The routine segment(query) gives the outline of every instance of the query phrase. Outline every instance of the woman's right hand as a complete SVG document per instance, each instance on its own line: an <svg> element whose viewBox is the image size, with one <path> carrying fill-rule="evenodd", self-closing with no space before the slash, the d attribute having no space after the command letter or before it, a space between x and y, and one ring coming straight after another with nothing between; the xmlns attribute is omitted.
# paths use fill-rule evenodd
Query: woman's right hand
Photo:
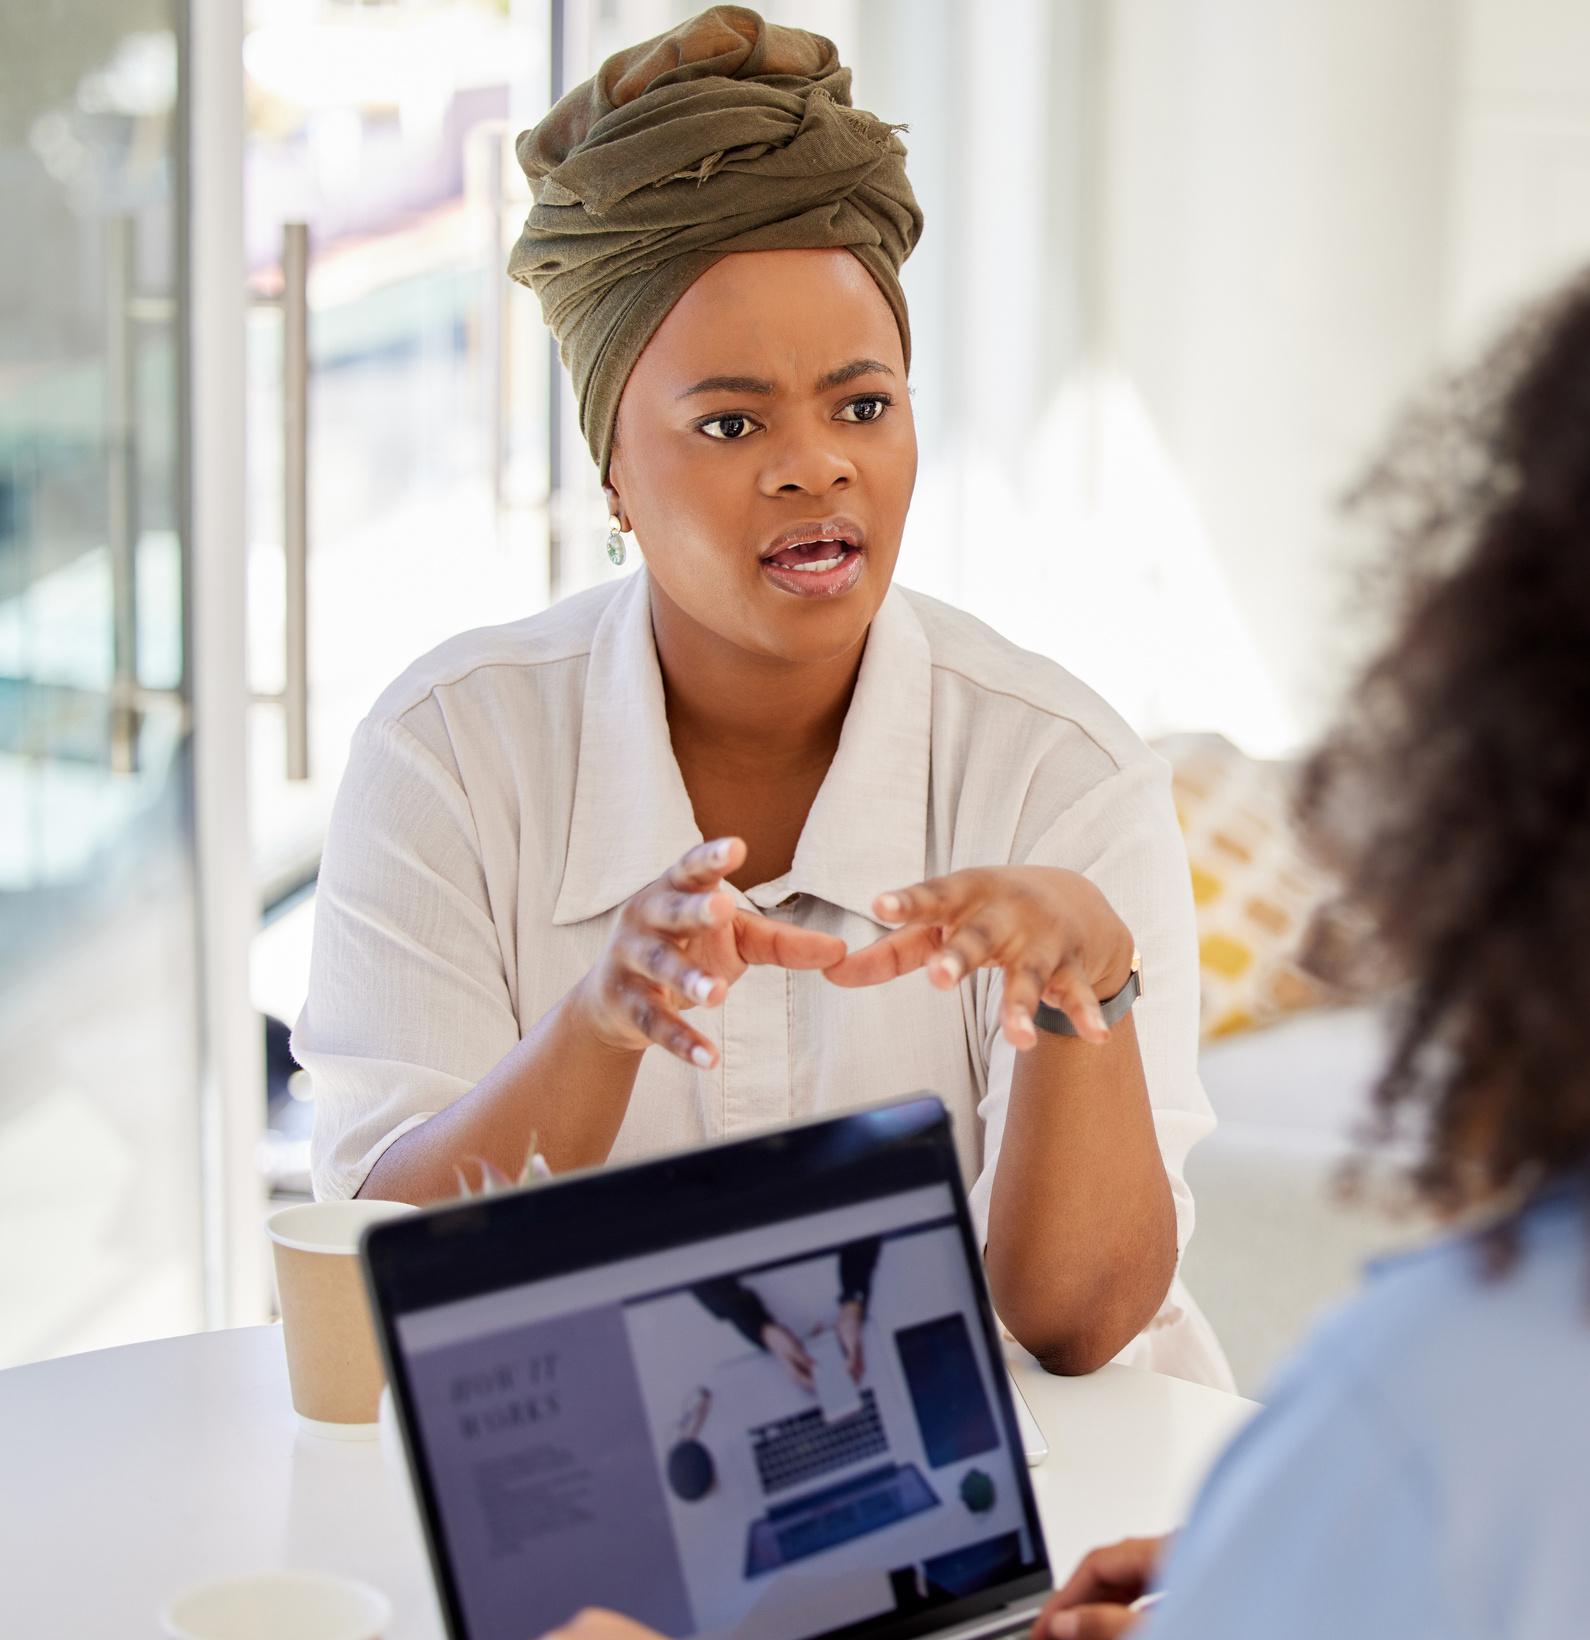
<svg viewBox="0 0 1590 1640"><path fill-rule="evenodd" d="M625 904L608 945L576 992L585 1021L600 1041L618 1051L640 1052L654 1043L698 1068L711 1068L719 1057L712 1043L679 1016L692 1006L720 1007L729 989L751 965L773 965L794 970L821 970L843 960L848 949L840 938L792 926L739 908L722 886L723 877L744 862L747 847L733 836L702 843Z"/></svg>
<svg viewBox="0 0 1590 1640"><path fill-rule="evenodd" d="M815 1393L815 1363L793 1332L779 1322L769 1322L762 1329L762 1342L769 1355L780 1362L798 1388Z"/></svg>

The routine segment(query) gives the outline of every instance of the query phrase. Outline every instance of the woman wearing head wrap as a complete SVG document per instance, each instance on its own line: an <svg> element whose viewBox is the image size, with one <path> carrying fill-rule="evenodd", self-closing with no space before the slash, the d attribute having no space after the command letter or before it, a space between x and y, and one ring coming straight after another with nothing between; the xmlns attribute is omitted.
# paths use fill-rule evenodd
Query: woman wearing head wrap
<svg viewBox="0 0 1590 1640"><path fill-rule="evenodd" d="M897 272L922 227L895 130L850 107L848 74L828 41L724 5L609 61L518 143L535 201L510 269L535 290L562 349L613 516L615 551L632 532L646 569L522 623L454 639L398 680L359 731L325 849L310 996L294 1042L317 1087L316 1191L425 1200L452 1193L460 1166L518 1173L533 1140L554 1170L627 1157L933 1088L952 1109L995 1300L1011 1330L1054 1370L1085 1371L1118 1354L1193 1377L1228 1382L1218 1348L1174 1276L1192 1219L1181 1163L1213 1122L1196 1079L1197 973L1187 872L1164 768L1089 690L954 610L890 586L917 465L907 381L910 326Z"/></svg>

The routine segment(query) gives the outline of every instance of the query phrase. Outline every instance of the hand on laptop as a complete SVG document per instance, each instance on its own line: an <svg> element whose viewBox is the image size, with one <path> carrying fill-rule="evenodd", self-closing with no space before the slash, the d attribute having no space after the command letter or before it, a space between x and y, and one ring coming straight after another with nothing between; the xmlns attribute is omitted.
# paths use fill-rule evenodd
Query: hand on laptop
<svg viewBox="0 0 1590 1640"><path fill-rule="evenodd" d="M1079 1564L1066 1584L1054 1593L1042 1609L1031 1632L1031 1640L1110 1640L1131 1633L1141 1616L1129 1608L1149 1590L1155 1569L1171 1537L1167 1537L1128 1539L1090 1552Z"/></svg>
<svg viewBox="0 0 1590 1640"><path fill-rule="evenodd" d="M859 1385L865 1372L865 1361L863 1347L863 1330L866 1314L864 1305L856 1299L846 1299L839 1305L834 1324L834 1331L839 1342L847 1370L852 1380Z"/></svg>
<svg viewBox="0 0 1590 1640"><path fill-rule="evenodd" d="M762 1329L761 1340L768 1352L784 1366L793 1380L800 1388L815 1393L816 1387L814 1376L815 1364L811 1357L794 1333L780 1323L769 1320Z"/></svg>
<svg viewBox="0 0 1590 1640"><path fill-rule="evenodd" d="M780 1361L798 1386L810 1392L816 1393L815 1362L792 1330L770 1319L761 1331L761 1341L770 1354ZM847 1299L838 1307L833 1326L848 1374L855 1383L860 1384L865 1371L863 1340L865 1310L859 1302Z"/></svg>

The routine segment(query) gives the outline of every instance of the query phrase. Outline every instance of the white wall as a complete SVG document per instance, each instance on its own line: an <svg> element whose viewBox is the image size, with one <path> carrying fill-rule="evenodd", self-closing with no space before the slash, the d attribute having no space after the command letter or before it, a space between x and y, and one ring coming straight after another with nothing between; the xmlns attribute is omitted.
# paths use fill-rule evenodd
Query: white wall
<svg viewBox="0 0 1590 1640"><path fill-rule="evenodd" d="M1344 667L1332 620L1346 593L1331 505L1381 435L1392 408L1439 357L1457 9L1440 0L864 0L855 62L858 101L910 126L911 172L928 219L924 241L905 271L916 345L913 378L925 459L900 574L1079 672L1147 734L1215 727L1264 755L1292 750L1322 719Z"/></svg>
<svg viewBox="0 0 1590 1640"><path fill-rule="evenodd" d="M1211 100L1184 52L1188 6L1168 2L1131 18L1119 0L866 0L856 70L857 99L887 118L909 122L910 171L928 221L922 243L903 273L914 321L913 387L924 461L900 570L902 579L976 613L1016 642L1050 655L1095 685L1147 735L1185 727L1220 728L1262 753L1286 749L1298 738L1293 714L1254 643L1156 413L1149 411L1113 340L1125 285L1133 362L1174 381L1188 342L1182 290L1199 223L1181 211L1190 179L1182 153ZM1166 101L1180 117L1157 118Z"/></svg>
<svg viewBox="0 0 1590 1640"><path fill-rule="evenodd" d="M1241 614L1300 730L1311 731L1329 704L1337 674L1328 633L1346 591L1332 504L1382 435L1392 410L1439 359L1458 9L1442 0L1116 0L1111 54L1108 235L1109 345L1139 392L1189 488Z"/></svg>
<svg viewBox="0 0 1590 1640"><path fill-rule="evenodd" d="M1590 8L1580 0L1466 0L1454 150L1455 174L1448 251L1451 266L1444 307L1449 344L1465 350L1482 343L1517 305L1590 262Z"/></svg>
<svg viewBox="0 0 1590 1640"><path fill-rule="evenodd" d="M1571 0L1109 0L1106 340L1171 454L1243 619L1302 736L1320 726L1357 651L1350 619L1351 565L1335 505L1413 392L1437 370L1462 363L1518 308L1590 258L1590 6Z"/></svg>
<svg viewBox="0 0 1590 1640"><path fill-rule="evenodd" d="M1354 569L1336 506L1411 394L1441 365L1459 360L1508 310L1590 253L1590 7L1581 0L776 0L767 16L830 34L854 68L857 103L909 127L910 170L928 223L903 277L913 313L913 389L924 460L900 575L1078 671L1146 733L1218 728L1262 755L1300 747L1326 720L1362 643L1349 617ZM588 73L602 53L688 16L694 0L570 0L571 72Z"/></svg>

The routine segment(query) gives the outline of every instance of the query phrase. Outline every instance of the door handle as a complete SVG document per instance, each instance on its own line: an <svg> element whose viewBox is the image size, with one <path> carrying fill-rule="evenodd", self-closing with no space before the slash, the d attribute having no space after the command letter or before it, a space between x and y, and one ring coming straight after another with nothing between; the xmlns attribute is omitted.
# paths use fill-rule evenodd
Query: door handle
<svg viewBox="0 0 1590 1640"><path fill-rule="evenodd" d="M110 698L110 767L118 774L138 773L141 727L146 710L157 701L187 712L186 681L174 688L144 686L139 677L137 573L139 527L137 362L139 326L172 326L178 314L175 300L168 295L140 294L136 278L136 216L120 213L106 219L107 303L106 352L106 419L107 536L112 574L112 680Z"/></svg>
<svg viewBox="0 0 1590 1640"><path fill-rule="evenodd" d="M107 534L111 557L113 679L111 697L111 768L118 773L134 773L138 768L139 738L136 567L138 521L135 430L137 425L136 352L133 306L136 258L136 219L128 213L111 216L105 224L108 303L106 362L107 432Z"/></svg>
<svg viewBox="0 0 1590 1640"><path fill-rule="evenodd" d="M509 294L511 288L503 267L503 219L509 203L505 193L504 148L512 129L507 121L491 120L478 123L469 133L468 141L480 143L484 268L480 337L482 416L488 435L488 462L494 511L500 519L505 499L505 472L507 453Z"/></svg>
<svg viewBox="0 0 1590 1640"><path fill-rule="evenodd" d="M279 693L254 695L256 702L279 704L285 712L286 778L298 782L309 779L307 616L308 479L308 414L309 352L307 282L309 259L308 226L302 222L283 224L282 266L283 286L279 298L256 298L256 305L280 308L282 316L283 551L285 576L284 687Z"/></svg>
<svg viewBox="0 0 1590 1640"><path fill-rule="evenodd" d="M286 777L299 782L309 778L308 733L307 624L308 396L309 362L307 281L309 257L308 227L303 223L287 223L283 229L283 411L284 487L283 538L285 578L285 678L283 696L286 732Z"/></svg>

